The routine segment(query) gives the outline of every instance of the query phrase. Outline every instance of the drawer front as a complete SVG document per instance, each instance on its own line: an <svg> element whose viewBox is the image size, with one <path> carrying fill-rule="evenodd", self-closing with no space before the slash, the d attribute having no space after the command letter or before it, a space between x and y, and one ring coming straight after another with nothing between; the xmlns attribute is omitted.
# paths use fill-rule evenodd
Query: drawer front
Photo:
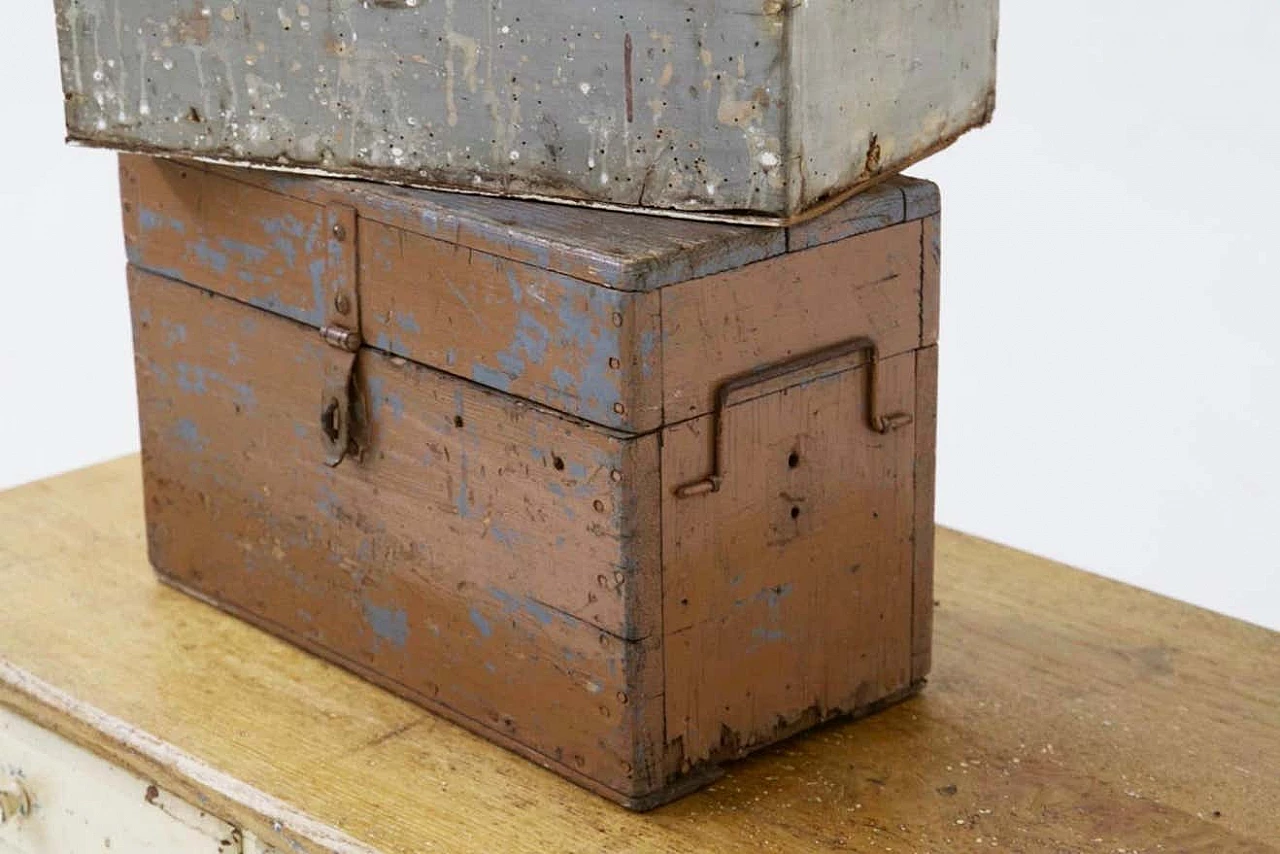
<svg viewBox="0 0 1280 854"><path fill-rule="evenodd" d="M9 793L11 808L17 792L30 805L25 815L9 813L0 825L0 852L7 854L83 854L107 851L129 854L274 854L273 850L261 846L231 825L154 787L151 783L113 765L95 755L5 709L0 709L0 790Z"/></svg>

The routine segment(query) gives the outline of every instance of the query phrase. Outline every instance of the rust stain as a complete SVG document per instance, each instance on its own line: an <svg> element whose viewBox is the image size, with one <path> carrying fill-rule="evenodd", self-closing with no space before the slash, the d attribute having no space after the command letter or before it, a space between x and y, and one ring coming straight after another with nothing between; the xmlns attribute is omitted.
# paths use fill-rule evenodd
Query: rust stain
<svg viewBox="0 0 1280 854"><path fill-rule="evenodd" d="M211 31L210 19L203 14L204 5L197 3L193 8L178 15L178 37L181 42L186 44L203 45L209 41Z"/></svg>
<svg viewBox="0 0 1280 854"><path fill-rule="evenodd" d="M627 33L624 40L624 68L625 90L626 119L629 124L633 122L633 44L631 35Z"/></svg>

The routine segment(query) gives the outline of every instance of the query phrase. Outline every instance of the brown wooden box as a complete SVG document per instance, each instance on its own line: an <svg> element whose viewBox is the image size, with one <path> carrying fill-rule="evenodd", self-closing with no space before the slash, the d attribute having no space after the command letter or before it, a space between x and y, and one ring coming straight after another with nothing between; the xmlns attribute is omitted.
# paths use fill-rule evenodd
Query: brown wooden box
<svg viewBox="0 0 1280 854"><path fill-rule="evenodd" d="M349 668L630 808L649 808L706 782L721 763L834 716L865 713L914 691L929 668L936 373L938 204L932 184L897 178L802 226L773 230L688 222L125 156L120 172L134 321L150 556L162 578Z"/></svg>

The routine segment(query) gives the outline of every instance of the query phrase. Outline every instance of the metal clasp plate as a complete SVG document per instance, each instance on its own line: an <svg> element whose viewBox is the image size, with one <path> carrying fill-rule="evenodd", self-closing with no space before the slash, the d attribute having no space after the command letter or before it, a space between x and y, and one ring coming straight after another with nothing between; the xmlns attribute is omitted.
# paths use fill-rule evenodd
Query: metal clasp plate
<svg viewBox="0 0 1280 854"><path fill-rule="evenodd" d="M354 450L358 452L356 432L357 418L353 385L357 354L362 344L360 333L360 306L357 282L357 215L354 208L346 205L332 204L326 206L327 255L325 261L325 322L319 329L320 336L329 346L325 366L319 413L319 419L325 463L332 467L339 465Z"/></svg>

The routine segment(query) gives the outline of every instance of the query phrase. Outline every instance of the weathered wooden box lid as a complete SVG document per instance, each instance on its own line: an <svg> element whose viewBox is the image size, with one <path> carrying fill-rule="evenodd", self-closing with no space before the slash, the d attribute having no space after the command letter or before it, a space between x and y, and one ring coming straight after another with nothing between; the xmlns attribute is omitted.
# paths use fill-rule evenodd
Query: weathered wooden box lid
<svg viewBox="0 0 1280 854"><path fill-rule="evenodd" d="M802 225L775 229L687 221L286 174L138 156L120 158L127 247L132 264L319 328L334 316L333 275L347 265L360 341L387 352L621 431L641 433L713 410L716 383L767 364L845 340L851 316L865 316L884 356L922 345L917 291L923 246L919 221L939 211L935 185L897 176ZM352 210L345 227L356 232L352 240L333 241L334 205ZM717 314L731 307L752 327L726 329ZM846 238L871 232L875 240L854 247Z"/></svg>
<svg viewBox="0 0 1280 854"><path fill-rule="evenodd" d="M405 184L771 222L792 220L901 169L988 120L994 105L997 0L899 0L895 2L795 3L771 0L556 3L510 0L501 4L427 0L337 0L321 3L227 0L174 4L165 0L56 0L68 134L73 141L136 151L175 153L241 163L313 169Z"/></svg>

